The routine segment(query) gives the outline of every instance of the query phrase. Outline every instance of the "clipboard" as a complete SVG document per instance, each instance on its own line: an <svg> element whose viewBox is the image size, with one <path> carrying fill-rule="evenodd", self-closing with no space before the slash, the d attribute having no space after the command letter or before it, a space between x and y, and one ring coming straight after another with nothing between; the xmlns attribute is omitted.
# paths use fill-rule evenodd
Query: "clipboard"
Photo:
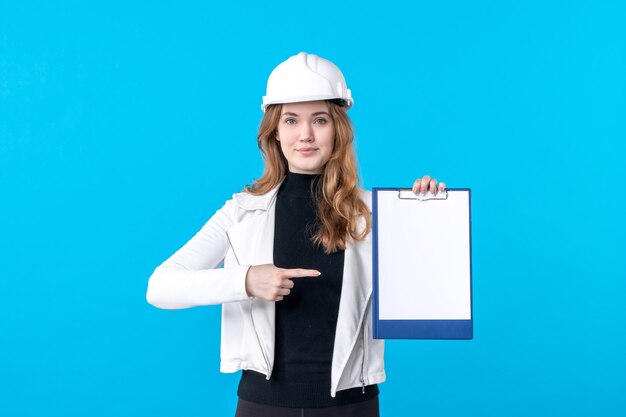
<svg viewBox="0 0 626 417"><path fill-rule="evenodd" d="M414 194L411 189L397 188L372 188L373 277L373 337L377 339L473 339L471 252L471 190L467 188L452 188L440 193Z"/></svg>

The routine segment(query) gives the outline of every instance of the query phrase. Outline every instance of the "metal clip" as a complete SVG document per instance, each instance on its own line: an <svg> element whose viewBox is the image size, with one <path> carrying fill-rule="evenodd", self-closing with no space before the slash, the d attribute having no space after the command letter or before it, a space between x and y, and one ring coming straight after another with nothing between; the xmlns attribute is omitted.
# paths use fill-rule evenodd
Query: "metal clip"
<svg viewBox="0 0 626 417"><path fill-rule="evenodd" d="M434 194L428 191L426 194L415 194L412 190L408 189L399 189L398 192L398 199L413 200L425 201L434 200L447 200L448 196L447 190L442 192L438 192Z"/></svg>

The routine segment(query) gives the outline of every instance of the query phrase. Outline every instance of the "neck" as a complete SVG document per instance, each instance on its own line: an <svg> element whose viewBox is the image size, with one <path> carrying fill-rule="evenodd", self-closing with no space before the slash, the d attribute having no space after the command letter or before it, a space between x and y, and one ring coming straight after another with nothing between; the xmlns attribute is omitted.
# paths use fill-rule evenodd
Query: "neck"
<svg viewBox="0 0 626 417"><path fill-rule="evenodd" d="M293 195L304 196L311 196L312 192L317 182L320 178L322 174L310 174L296 173L288 171L281 186L281 192Z"/></svg>

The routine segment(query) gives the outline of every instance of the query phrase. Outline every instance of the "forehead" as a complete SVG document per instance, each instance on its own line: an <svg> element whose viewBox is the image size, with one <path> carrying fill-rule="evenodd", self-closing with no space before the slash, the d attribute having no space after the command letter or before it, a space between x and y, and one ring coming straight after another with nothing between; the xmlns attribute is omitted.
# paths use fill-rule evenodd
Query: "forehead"
<svg viewBox="0 0 626 417"><path fill-rule="evenodd" d="M325 101L306 101L308 102L286 103L282 105L282 112L283 114L287 112L302 115L310 114L318 112L328 112L328 103Z"/></svg>

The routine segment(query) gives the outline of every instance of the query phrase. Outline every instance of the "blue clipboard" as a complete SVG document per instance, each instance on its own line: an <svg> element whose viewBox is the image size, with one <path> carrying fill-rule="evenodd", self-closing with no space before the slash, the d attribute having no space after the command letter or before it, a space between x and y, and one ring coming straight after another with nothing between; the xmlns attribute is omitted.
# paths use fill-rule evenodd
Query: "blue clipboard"
<svg viewBox="0 0 626 417"><path fill-rule="evenodd" d="M373 277L373 337L377 339L473 339L471 251L471 191L468 187L447 189L444 193L417 195L405 188L372 188Z"/></svg>

